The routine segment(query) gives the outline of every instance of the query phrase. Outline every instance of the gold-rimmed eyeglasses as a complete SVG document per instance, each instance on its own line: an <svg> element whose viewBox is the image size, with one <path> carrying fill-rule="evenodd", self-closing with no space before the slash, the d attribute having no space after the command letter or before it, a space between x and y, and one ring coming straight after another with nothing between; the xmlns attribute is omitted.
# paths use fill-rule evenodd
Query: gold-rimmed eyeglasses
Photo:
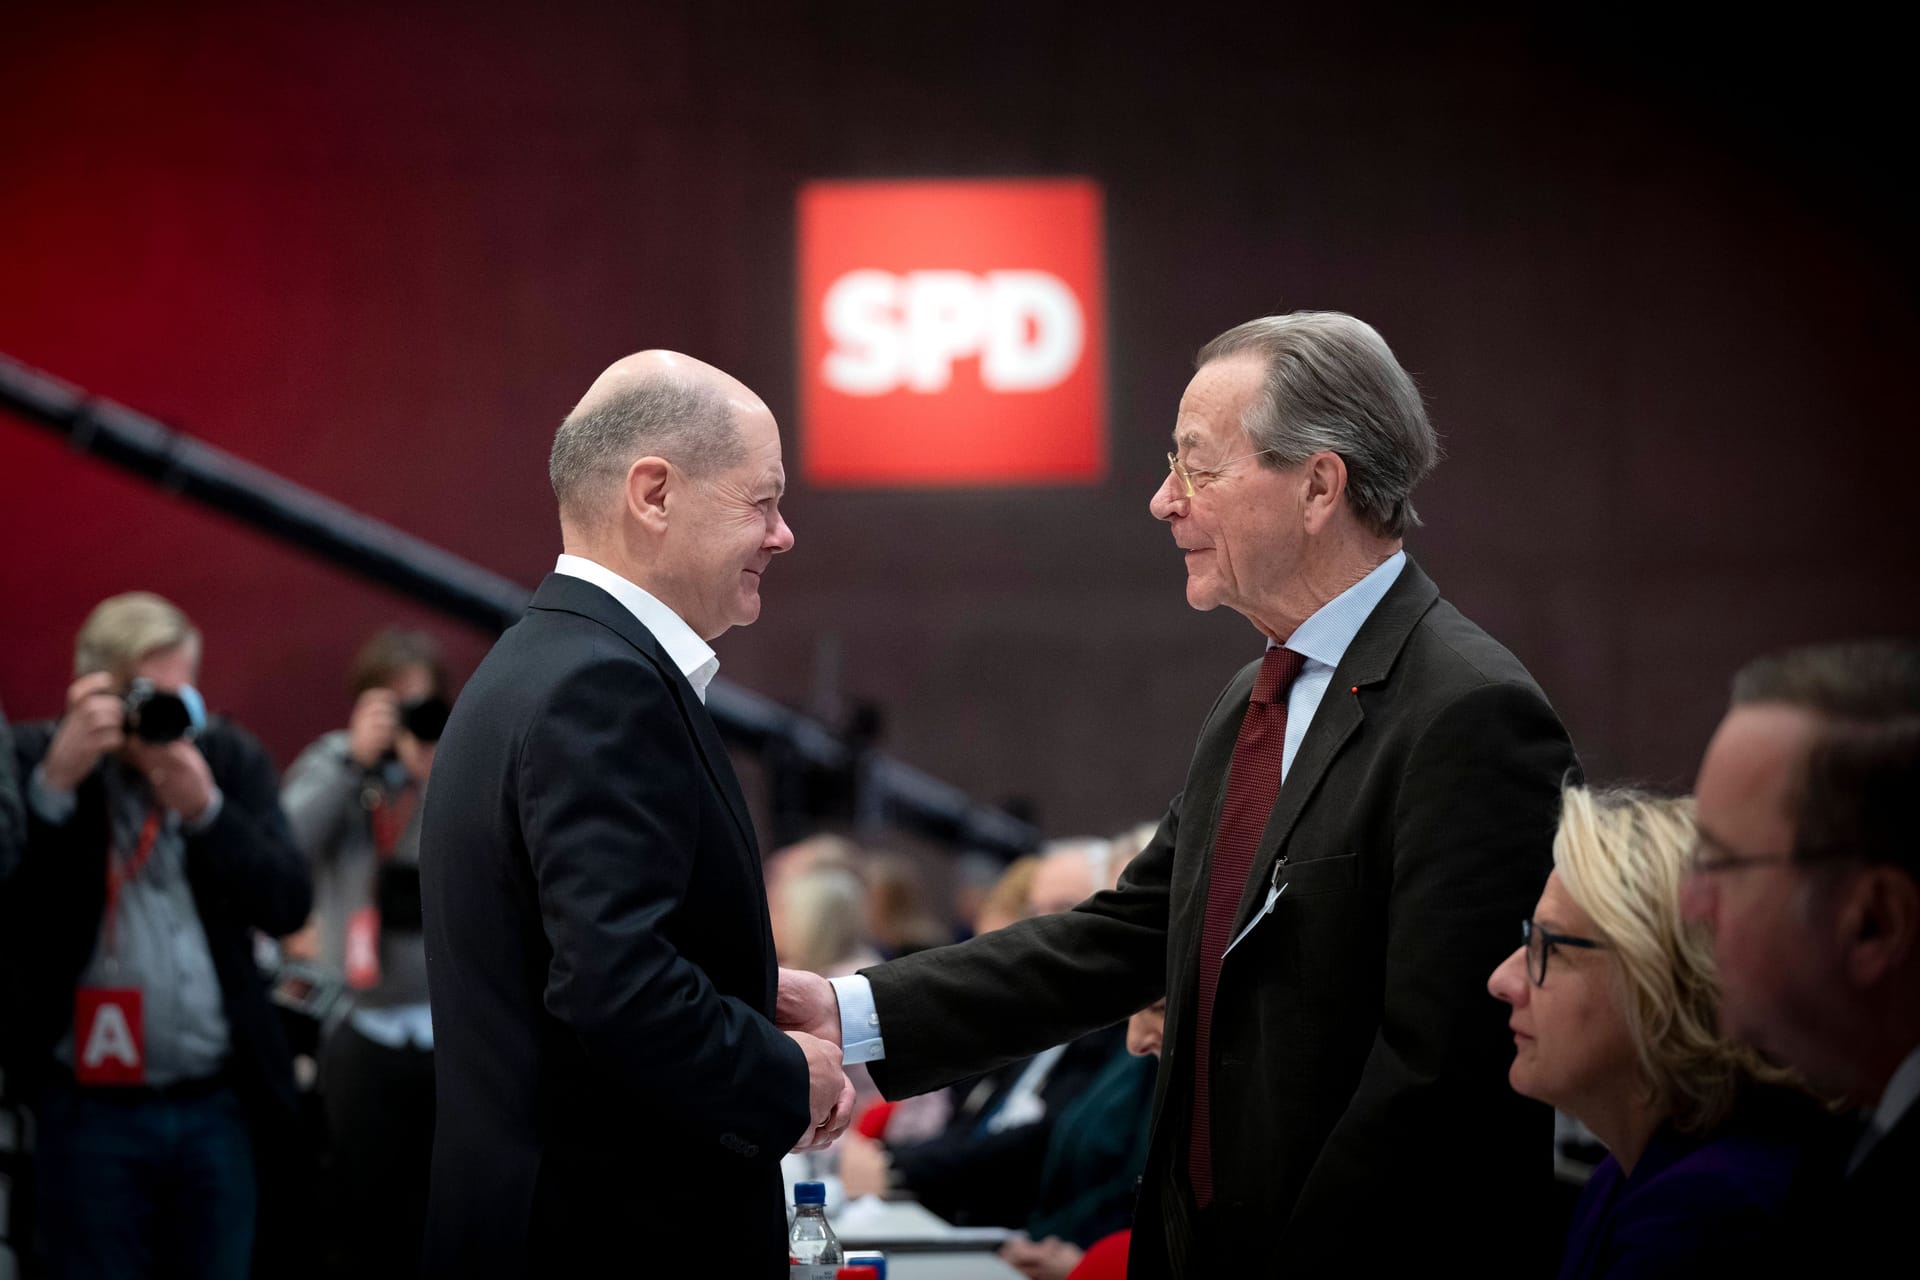
<svg viewBox="0 0 1920 1280"><path fill-rule="evenodd" d="M1234 457L1211 468L1194 468L1180 461L1175 453L1169 452L1167 458L1171 474L1181 482L1185 497L1191 499L1195 494L1195 476L1207 481L1218 476L1228 467L1239 461L1277 452L1273 449L1263 449Z"/></svg>

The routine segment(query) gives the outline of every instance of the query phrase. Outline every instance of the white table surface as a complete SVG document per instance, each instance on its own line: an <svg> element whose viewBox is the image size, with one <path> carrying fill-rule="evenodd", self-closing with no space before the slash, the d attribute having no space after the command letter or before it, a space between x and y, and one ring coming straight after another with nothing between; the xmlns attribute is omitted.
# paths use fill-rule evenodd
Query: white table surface
<svg viewBox="0 0 1920 1280"><path fill-rule="evenodd" d="M846 1205L833 1220L834 1231L848 1250L881 1246L885 1240L906 1240L935 1244L941 1240L966 1241L971 1246L953 1251L888 1251L888 1280L1020 1280L1019 1273L1000 1261L992 1249L981 1247L983 1234L1004 1235L1000 1232L983 1233L951 1226L915 1201L883 1201L870 1197Z"/></svg>

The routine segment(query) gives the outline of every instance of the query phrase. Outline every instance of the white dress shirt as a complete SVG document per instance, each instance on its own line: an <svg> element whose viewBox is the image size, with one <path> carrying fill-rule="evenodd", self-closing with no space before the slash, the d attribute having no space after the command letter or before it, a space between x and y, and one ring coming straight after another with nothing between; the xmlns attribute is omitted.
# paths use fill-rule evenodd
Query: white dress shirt
<svg viewBox="0 0 1920 1280"><path fill-rule="evenodd" d="M593 560L562 553L557 560L554 572L586 581L605 590L627 609L651 634L687 679L704 705L708 686L719 669L718 659L711 647L670 608L638 585Z"/></svg>
<svg viewBox="0 0 1920 1280"><path fill-rule="evenodd" d="M1338 666L1358 632L1403 570L1407 554L1399 550L1304 621L1287 640L1285 646L1307 659L1289 692L1287 729L1283 745L1282 770L1283 782ZM844 1064L855 1064L884 1058L884 1044L869 981L859 974L831 979L840 1008Z"/></svg>

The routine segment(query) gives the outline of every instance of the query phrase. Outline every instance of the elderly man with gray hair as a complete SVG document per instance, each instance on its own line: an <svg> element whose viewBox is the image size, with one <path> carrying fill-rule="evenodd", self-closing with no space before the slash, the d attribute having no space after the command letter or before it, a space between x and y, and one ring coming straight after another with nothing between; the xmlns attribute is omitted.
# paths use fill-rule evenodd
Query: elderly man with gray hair
<svg viewBox="0 0 1920 1280"><path fill-rule="evenodd" d="M1239 611L1263 637L1264 653L1233 676L1202 724L1190 770L1151 841L1118 883L1074 909L837 980L782 974L782 1019L836 1039L889 1096L917 1093L1121 1019L1165 995L1168 1008L1150 1144L1128 1275L1395 1274L1452 1261L1477 1274L1527 1269L1526 1239L1550 1186L1551 1117L1504 1088L1510 1044L1500 1013L1483 1007L1483 974L1507 952L1547 873L1561 787L1576 759L1549 702L1518 660L1445 601L1401 544L1416 520L1411 493L1440 455L1417 390L1375 329L1345 314L1305 312L1251 320L1208 343L1178 408L1167 476L1149 503L1182 556L1189 605ZM1490 1204L1508 1229L1488 1230Z"/></svg>

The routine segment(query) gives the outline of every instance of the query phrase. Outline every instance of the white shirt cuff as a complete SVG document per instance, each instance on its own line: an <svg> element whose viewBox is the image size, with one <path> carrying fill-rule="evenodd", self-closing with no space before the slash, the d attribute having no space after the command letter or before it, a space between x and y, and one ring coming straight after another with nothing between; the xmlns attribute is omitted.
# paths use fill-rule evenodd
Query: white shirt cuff
<svg viewBox="0 0 1920 1280"><path fill-rule="evenodd" d="M886 1055L870 983L863 975L855 975L829 979L839 1004L843 1060L846 1066L882 1059Z"/></svg>

